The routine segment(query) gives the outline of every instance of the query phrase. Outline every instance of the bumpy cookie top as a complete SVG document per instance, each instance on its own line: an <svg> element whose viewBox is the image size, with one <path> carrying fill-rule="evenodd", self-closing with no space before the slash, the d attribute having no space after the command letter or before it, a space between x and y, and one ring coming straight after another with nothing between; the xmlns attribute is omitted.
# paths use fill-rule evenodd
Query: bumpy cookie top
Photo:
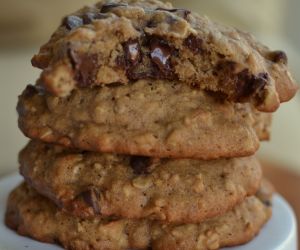
<svg viewBox="0 0 300 250"><path fill-rule="evenodd" d="M172 223L199 223L205 220L225 213L244 200L246 196L254 195L260 186L262 174L261 168L255 157L234 158L211 161L206 161L183 159L158 159L139 156L131 156L85 152L67 149L63 147L46 144L36 141L31 141L21 152L19 157L20 171L28 183L40 193L53 201L61 208L69 213L82 218L106 217L131 218L144 218Z"/></svg>
<svg viewBox="0 0 300 250"><path fill-rule="evenodd" d="M194 88L199 88L214 92L226 99L236 102L251 102L261 111L275 111L281 102L287 101L292 98L297 90L297 86L287 69L287 55L281 51L272 51L255 40L250 34L215 23L204 17L183 9L174 9L171 4L167 4L154 0L103 0L97 4L84 8L77 12L64 18L61 25L51 38L32 59L33 65L44 70L38 83L45 85L47 90L58 96L68 96L73 88L115 83L121 83L126 84L141 79L149 78L156 79L165 79L183 82Z"/></svg>
<svg viewBox="0 0 300 250"><path fill-rule="evenodd" d="M216 217L199 224L165 224L158 221L121 219L112 218L100 219L102 218L84 219L75 217L63 212L47 199L40 195L23 183L10 194L5 217L5 222L7 226L15 230L21 235L26 235L43 242L52 243L60 243L65 249L80 250L122 250L127 249L146 250L215 250L224 247L239 245L247 242L257 235L260 229L270 217L272 213L269 200L261 201L255 197L250 197L231 211L222 216Z"/></svg>

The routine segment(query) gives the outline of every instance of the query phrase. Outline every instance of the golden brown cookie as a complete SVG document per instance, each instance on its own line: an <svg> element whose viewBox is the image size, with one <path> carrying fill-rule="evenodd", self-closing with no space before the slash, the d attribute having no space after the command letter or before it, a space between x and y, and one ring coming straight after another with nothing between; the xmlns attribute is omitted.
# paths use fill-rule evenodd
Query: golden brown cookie
<svg viewBox="0 0 300 250"><path fill-rule="evenodd" d="M287 68L287 55L281 51L272 51L258 42L248 33L212 22L207 18L187 10L174 8L171 4L167 4L154 0L103 0L97 4L83 9L65 18L61 25L48 42L32 60L33 65L43 69L40 81L49 91L58 96L68 96L74 88L95 86L116 83L127 84L140 79L159 79L175 81L194 87L211 91L222 95L225 99L237 102L250 102L263 111L275 111L279 106L280 102L287 101L293 97L297 89L296 85Z"/></svg>
<svg viewBox="0 0 300 250"><path fill-rule="evenodd" d="M19 127L28 137L79 149L93 151L134 155L140 155L161 158L169 157L180 158L216 159L222 157L238 157L251 155L255 153L259 146L259 139L269 139L270 114L258 113L248 104L231 103L219 100L203 91L190 89L187 85L170 82L166 84L165 81L141 80L132 84L115 86L111 85L94 88L83 88L74 90L70 96L61 98L43 92L40 88L29 85L20 97L18 106L19 118Z"/></svg>
<svg viewBox="0 0 300 250"><path fill-rule="evenodd" d="M111 218L103 219L94 218L84 220L67 214L59 210L51 202L23 184L13 191L9 196L5 220L7 225L22 235L29 236L40 241L52 243L58 243L62 245L67 249L78 250L90 250L94 249L103 250L151 249L154 250L213 250L221 247L239 245L247 242L252 239L271 216L271 207L262 203L257 197L249 197L240 205L236 207L225 215L208 220L200 224L185 224L181 225L165 224L155 221L142 220L116 219Z"/></svg>
<svg viewBox="0 0 300 250"><path fill-rule="evenodd" d="M260 185L262 176L261 167L255 157L214 160L215 161L153 159L145 157L127 156L76 151L38 142L31 142L20 154L20 171L30 185L34 187L38 192L48 197L65 210L75 215L83 218L97 216L103 217L113 216L138 219L140 218L155 219L169 222L184 223L197 223L209 218L222 214L244 200L246 196L255 195Z"/></svg>

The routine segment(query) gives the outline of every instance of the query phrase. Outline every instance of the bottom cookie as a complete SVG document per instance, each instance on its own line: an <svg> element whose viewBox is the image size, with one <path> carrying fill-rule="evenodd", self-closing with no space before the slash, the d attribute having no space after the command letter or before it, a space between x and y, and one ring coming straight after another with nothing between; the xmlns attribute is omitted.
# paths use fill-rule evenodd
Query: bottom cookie
<svg viewBox="0 0 300 250"><path fill-rule="evenodd" d="M181 225L163 224L157 221L118 219L114 218L100 219L81 219L67 214L58 210L52 202L36 193L33 189L29 188L26 184L22 184L10 194L8 201L6 216L6 222L7 226L15 230L22 235L29 236L40 241L60 244L67 249L90 250L94 249L107 250L145 249L160 250L209 250L218 249L221 247L238 245L250 241L259 231L271 215L271 209L269 200L270 196L264 196L262 201L255 197L249 197L241 204L225 215L212 219L200 224L189 224Z"/></svg>

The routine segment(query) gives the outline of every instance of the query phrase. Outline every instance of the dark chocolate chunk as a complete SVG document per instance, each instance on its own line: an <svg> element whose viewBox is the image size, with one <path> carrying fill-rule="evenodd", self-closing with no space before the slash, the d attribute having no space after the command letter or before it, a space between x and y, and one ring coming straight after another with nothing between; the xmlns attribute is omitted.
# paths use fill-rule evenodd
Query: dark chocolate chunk
<svg viewBox="0 0 300 250"><path fill-rule="evenodd" d="M269 200L264 200L263 202L265 206L270 207L272 206L272 202Z"/></svg>
<svg viewBox="0 0 300 250"><path fill-rule="evenodd" d="M274 62L275 63L281 63L287 65L288 61L288 58L285 52L281 51L274 51L270 53L270 60Z"/></svg>
<svg viewBox="0 0 300 250"><path fill-rule="evenodd" d="M98 62L97 55L95 54L90 55L80 54L75 51L71 49L69 49L68 54L69 57L73 67L75 71L76 72L75 77L80 87L86 87L92 84L95 80L97 72L97 66Z"/></svg>
<svg viewBox="0 0 300 250"><path fill-rule="evenodd" d="M187 19L188 15L192 12L191 11L184 9L176 8L172 9L158 8L156 10L162 11L173 12L171 13L176 13L181 17L185 19Z"/></svg>
<svg viewBox="0 0 300 250"><path fill-rule="evenodd" d="M175 74L172 68L171 61L171 56L176 56L177 50L168 45L166 41L157 37L152 37L146 36L139 39L131 40L123 44L124 52L124 56L120 56L116 58L116 64L122 69L126 70L126 74L129 79L135 81L135 80L148 78L155 79L168 79L172 80L177 79Z"/></svg>
<svg viewBox="0 0 300 250"><path fill-rule="evenodd" d="M172 72L170 61L171 56L173 52L173 50L167 43L167 42L161 39L157 38L152 38L150 41L150 51L151 49L150 56L152 61L159 69L164 75L170 75Z"/></svg>
<svg viewBox="0 0 300 250"><path fill-rule="evenodd" d="M242 71L237 75L236 90L236 97L237 101L241 101L245 98L251 96L251 95L256 93L257 94L264 89L265 85L268 83L269 77L267 73L261 73L256 76L251 74L248 69L246 69Z"/></svg>
<svg viewBox="0 0 300 250"><path fill-rule="evenodd" d="M104 19L108 17L104 14L100 13L94 13L90 12L88 13L87 13L82 16L83 22L85 24L91 24L94 20L99 19Z"/></svg>
<svg viewBox="0 0 300 250"><path fill-rule="evenodd" d="M152 20L149 20L146 26L146 27L151 28L155 28L157 26L157 22L155 20L151 19Z"/></svg>
<svg viewBox="0 0 300 250"><path fill-rule="evenodd" d="M77 16L71 15L72 16L68 16L63 19L63 24L67 29L71 30L78 27L83 25L83 21L82 18L81 18Z"/></svg>
<svg viewBox="0 0 300 250"><path fill-rule="evenodd" d="M213 97L216 102L220 103L224 103L224 101L229 97L226 94L221 91L216 91L206 90L206 92L208 95Z"/></svg>
<svg viewBox="0 0 300 250"><path fill-rule="evenodd" d="M99 215L100 213L101 215L101 210L99 204L100 195L98 191L95 189L90 189L82 193L81 194L80 196L82 197L86 204L93 208L95 214Z"/></svg>
<svg viewBox="0 0 300 250"><path fill-rule="evenodd" d="M216 65L215 69L215 73L217 74L221 72L224 73L226 73L226 75L231 74L233 73L231 72L234 72L237 65L237 63L232 61L221 61Z"/></svg>
<svg viewBox="0 0 300 250"><path fill-rule="evenodd" d="M130 165L132 168L135 174L140 175L145 174L149 174L148 169L151 163L151 161L149 157L137 156L132 156L130 160Z"/></svg>
<svg viewBox="0 0 300 250"><path fill-rule="evenodd" d="M37 94L38 94L38 88L37 90L36 86L32 85L27 85L25 89L26 90L24 90L22 95L26 97L31 97Z"/></svg>
<svg viewBox="0 0 300 250"><path fill-rule="evenodd" d="M112 88L116 88L122 86L124 86L124 84L118 82L115 82L111 83L105 86Z"/></svg>
<svg viewBox="0 0 300 250"><path fill-rule="evenodd" d="M128 63L131 65L135 65L140 61L141 57L141 48L138 40L137 39L135 40L130 40L123 44L124 51L125 53L125 58L127 65Z"/></svg>
<svg viewBox="0 0 300 250"><path fill-rule="evenodd" d="M198 54L203 52L203 40L200 38L192 34L185 39L183 44L188 48L194 53Z"/></svg>
<svg viewBox="0 0 300 250"><path fill-rule="evenodd" d="M217 64L213 73L216 77L220 77L220 87L223 87L225 89L229 88L231 90L231 94L228 95L227 98L233 101L241 102L252 95L256 97L258 103L262 102L264 98L265 94L265 90L264 89L269 80L269 75L264 72L257 75L253 75L247 68L243 70L238 73L236 73L238 66L236 62L230 61L222 61Z"/></svg>
<svg viewBox="0 0 300 250"><path fill-rule="evenodd" d="M118 7L126 7L127 5L128 4L117 3L119 4L115 3L115 4L113 3L111 4L104 4L102 7L100 12L102 13L106 13L110 11L111 11L111 9Z"/></svg>

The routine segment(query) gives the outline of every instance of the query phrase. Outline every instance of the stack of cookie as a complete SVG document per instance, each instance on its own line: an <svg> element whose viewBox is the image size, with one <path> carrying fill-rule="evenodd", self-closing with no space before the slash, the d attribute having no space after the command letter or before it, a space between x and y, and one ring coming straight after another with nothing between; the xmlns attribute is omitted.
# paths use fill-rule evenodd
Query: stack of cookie
<svg viewBox="0 0 300 250"><path fill-rule="evenodd" d="M247 33L215 23L203 17L184 9L174 9L171 5L154 0L105 0L93 6L86 7L74 14L66 17L48 42L32 60L33 65L43 70L40 78L35 86L29 85L20 97L18 107L20 129L32 140L19 155L20 171L27 182L12 192L9 198L6 217L6 224L20 233L42 241L59 243L67 249L96 249L105 250L150 249L194 250L213 249L245 243L254 237L271 215L270 201L272 189L267 183L262 184L262 170L254 154L259 146L259 140L268 140L272 113L283 102L292 98L297 88L287 69L287 58L283 52L270 50L256 41Z"/></svg>

